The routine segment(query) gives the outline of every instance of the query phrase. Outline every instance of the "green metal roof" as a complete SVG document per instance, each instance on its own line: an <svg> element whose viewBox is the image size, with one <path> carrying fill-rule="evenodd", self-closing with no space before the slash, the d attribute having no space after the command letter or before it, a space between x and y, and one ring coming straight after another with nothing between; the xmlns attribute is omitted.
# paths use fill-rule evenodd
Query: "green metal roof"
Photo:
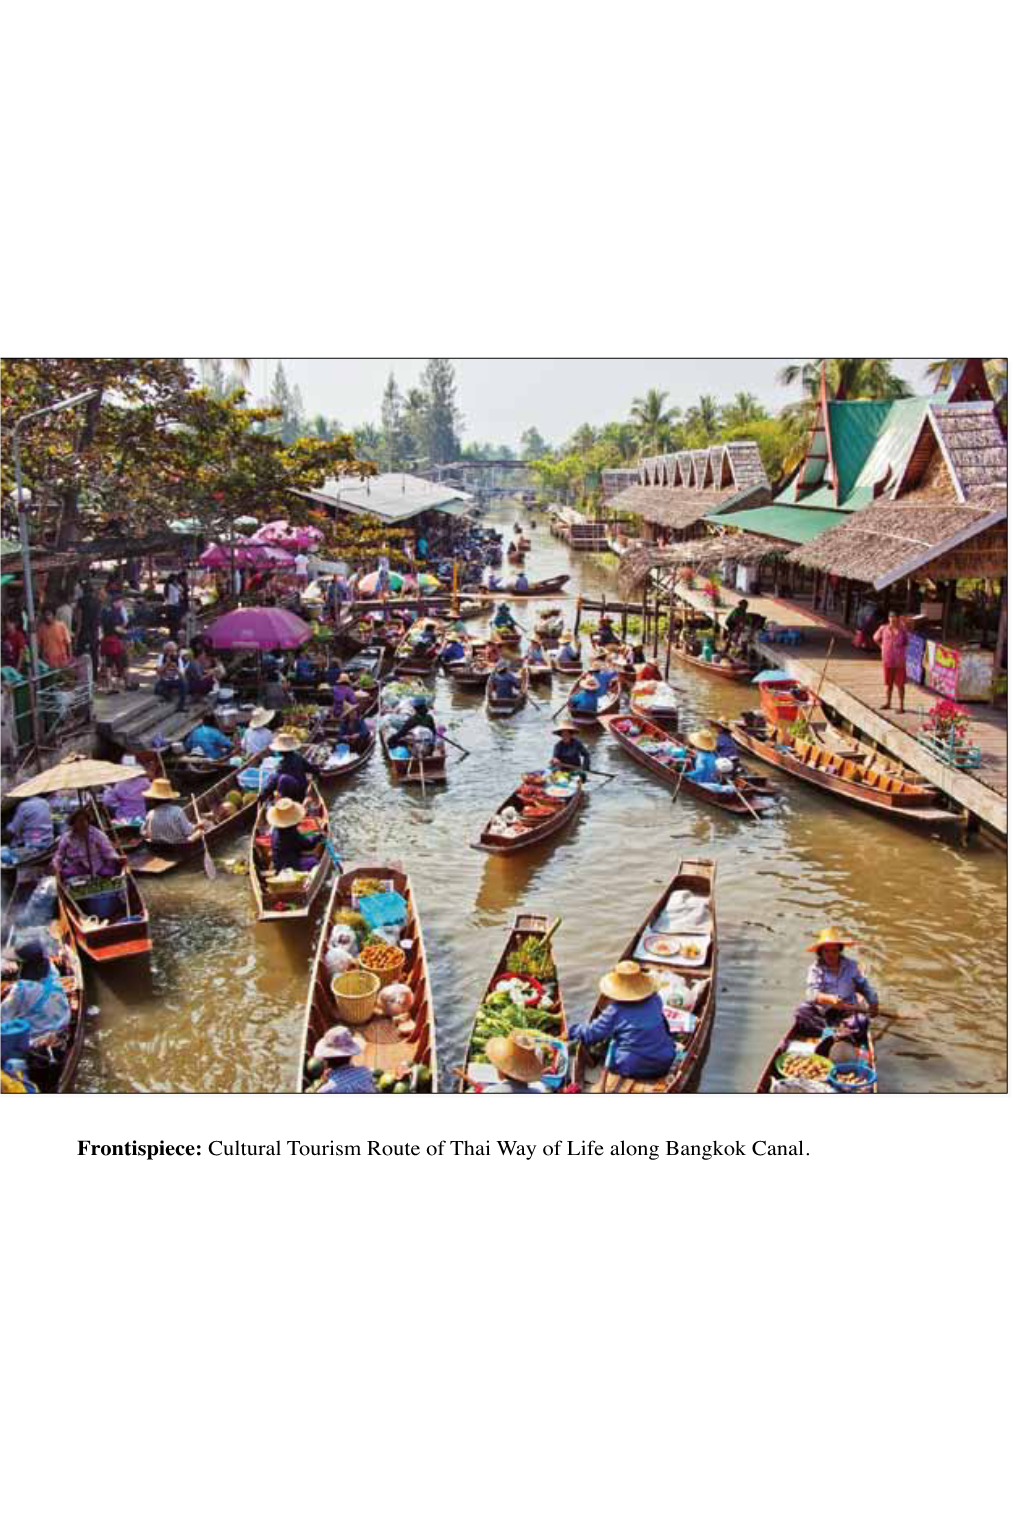
<svg viewBox="0 0 1020 1530"><path fill-rule="evenodd" d="M829 401L829 419L833 453L839 481L839 508L850 510L862 507L873 502L875 485L889 474L889 483L895 482L901 474L931 401L928 396L899 400L865 400ZM827 509L836 509L835 493L831 487L819 487L796 499L796 477L777 499L775 503Z"/></svg>
<svg viewBox="0 0 1020 1530"><path fill-rule="evenodd" d="M803 504L795 506L777 503L770 506L731 514L711 515L705 518L709 523L728 528L736 527L747 532L768 536L802 545L843 522L846 517L843 512L806 509Z"/></svg>

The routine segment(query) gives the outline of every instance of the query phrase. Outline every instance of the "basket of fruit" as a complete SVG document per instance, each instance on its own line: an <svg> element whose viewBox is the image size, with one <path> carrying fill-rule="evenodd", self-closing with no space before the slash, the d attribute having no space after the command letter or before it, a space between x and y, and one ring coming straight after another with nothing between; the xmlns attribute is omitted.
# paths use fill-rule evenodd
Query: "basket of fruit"
<svg viewBox="0 0 1020 1530"><path fill-rule="evenodd" d="M828 1058L815 1053L785 1051L778 1058L776 1064L777 1072L784 1078L805 1080L818 1083L829 1083L832 1066Z"/></svg>
<svg viewBox="0 0 1020 1530"><path fill-rule="evenodd" d="M870 1092L874 1087L877 1076L875 1069L865 1062L853 1060L833 1064L828 1080L832 1088L839 1092Z"/></svg>
<svg viewBox="0 0 1020 1530"><path fill-rule="evenodd" d="M365 944L360 953L360 960L363 967L378 977L383 984L399 980L403 975L406 964L405 954L400 947L382 942Z"/></svg>
<svg viewBox="0 0 1020 1530"><path fill-rule="evenodd" d="M356 1025L367 1023L374 1012L381 984L378 976L371 971L356 968L334 974L331 987L338 1013L343 1021Z"/></svg>

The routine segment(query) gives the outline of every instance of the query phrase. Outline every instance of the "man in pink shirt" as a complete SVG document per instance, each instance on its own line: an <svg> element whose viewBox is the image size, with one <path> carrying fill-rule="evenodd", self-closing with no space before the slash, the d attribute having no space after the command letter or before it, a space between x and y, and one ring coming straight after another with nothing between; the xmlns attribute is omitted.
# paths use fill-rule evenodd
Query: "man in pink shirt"
<svg viewBox="0 0 1020 1530"><path fill-rule="evenodd" d="M897 688L899 695L899 713L904 713L904 694L906 679L906 656L908 633L899 612L889 612L886 622L875 631L874 638L881 648L883 671L887 694L882 709L889 709L891 705L893 685Z"/></svg>

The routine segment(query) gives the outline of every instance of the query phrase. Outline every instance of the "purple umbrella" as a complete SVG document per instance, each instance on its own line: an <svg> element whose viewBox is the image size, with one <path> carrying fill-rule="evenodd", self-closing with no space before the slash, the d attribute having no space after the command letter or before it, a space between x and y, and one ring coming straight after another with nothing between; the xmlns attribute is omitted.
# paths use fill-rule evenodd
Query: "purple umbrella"
<svg viewBox="0 0 1020 1530"><path fill-rule="evenodd" d="M312 637L312 631L307 623L290 611L275 607L240 607L217 619L206 632L205 637L215 649L258 649L263 650L299 648Z"/></svg>

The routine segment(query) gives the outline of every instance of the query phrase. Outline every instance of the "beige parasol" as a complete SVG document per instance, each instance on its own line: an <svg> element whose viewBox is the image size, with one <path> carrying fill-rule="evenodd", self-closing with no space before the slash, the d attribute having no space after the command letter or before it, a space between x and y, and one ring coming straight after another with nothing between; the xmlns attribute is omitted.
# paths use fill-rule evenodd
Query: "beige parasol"
<svg viewBox="0 0 1020 1530"><path fill-rule="evenodd" d="M136 778L146 773L138 764L128 766L90 758L71 758L16 786L8 795L14 800L66 790L85 790Z"/></svg>

